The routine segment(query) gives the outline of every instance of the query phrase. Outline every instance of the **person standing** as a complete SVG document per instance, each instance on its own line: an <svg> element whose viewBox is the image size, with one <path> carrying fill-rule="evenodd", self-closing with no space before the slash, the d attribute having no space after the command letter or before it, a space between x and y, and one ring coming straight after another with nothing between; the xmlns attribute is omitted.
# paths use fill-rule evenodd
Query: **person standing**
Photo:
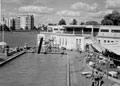
<svg viewBox="0 0 120 86"><path fill-rule="evenodd" d="M92 86L101 86L102 84L101 83L103 76L100 72L96 71L93 71L91 75L92 82Z"/></svg>

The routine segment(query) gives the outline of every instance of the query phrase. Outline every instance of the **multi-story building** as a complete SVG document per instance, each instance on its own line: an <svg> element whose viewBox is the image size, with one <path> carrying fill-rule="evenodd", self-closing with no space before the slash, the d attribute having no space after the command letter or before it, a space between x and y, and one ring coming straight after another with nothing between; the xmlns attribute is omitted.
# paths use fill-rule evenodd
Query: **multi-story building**
<svg viewBox="0 0 120 86"><path fill-rule="evenodd" d="M4 22L6 26L9 26L9 18L4 18Z"/></svg>
<svg viewBox="0 0 120 86"><path fill-rule="evenodd" d="M26 17L26 25L28 29L33 29L34 27L34 19L33 15L28 15L28 17Z"/></svg>
<svg viewBox="0 0 120 86"><path fill-rule="evenodd" d="M8 27L13 30L15 30L15 19L13 18L9 18L9 26Z"/></svg>
<svg viewBox="0 0 120 86"><path fill-rule="evenodd" d="M15 29L15 21L13 17L11 17L7 18L3 17L2 22L4 24L9 28Z"/></svg>
<svg viewBox="0 0 120 86"><path fill-rule="evenodd" d="M20 17L16 17L15 20L15 29L18 30L20 29Z"/></svg>
<svg viewBox="0 0 120 86"><path fill-rule="evenodd" d="M19 16L15 18L15 27L18 31L18 29L23 29L23 30L27 29L30 30L34 28L34 19L33 15L17 15Z"/></svg>

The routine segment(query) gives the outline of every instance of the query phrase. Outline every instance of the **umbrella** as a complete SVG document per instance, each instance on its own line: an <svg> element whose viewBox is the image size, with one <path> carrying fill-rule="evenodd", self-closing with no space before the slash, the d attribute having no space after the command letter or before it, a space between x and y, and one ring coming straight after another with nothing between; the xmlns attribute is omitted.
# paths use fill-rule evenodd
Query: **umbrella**
<svg viewBox="0 0 120 86"><path fill-rule="evenodd" d="M7 44L7 43L2 41L1 43L0 41L0 46L6 46Z"/></svg>

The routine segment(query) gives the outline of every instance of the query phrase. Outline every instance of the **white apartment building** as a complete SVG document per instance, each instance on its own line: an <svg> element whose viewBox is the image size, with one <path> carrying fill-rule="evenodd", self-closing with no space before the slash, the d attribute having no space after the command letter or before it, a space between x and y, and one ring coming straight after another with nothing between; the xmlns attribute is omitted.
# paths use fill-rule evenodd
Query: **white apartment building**
<svg viewBox="0 0 120 86"><path fill-rule="evenodd" d="M25 14L26 15L18 15L15 19L15 28L16 30L23 29L21 30L29 29L27 30L33 29L34 25L34 19L33 15L29 15Z"/></svg>

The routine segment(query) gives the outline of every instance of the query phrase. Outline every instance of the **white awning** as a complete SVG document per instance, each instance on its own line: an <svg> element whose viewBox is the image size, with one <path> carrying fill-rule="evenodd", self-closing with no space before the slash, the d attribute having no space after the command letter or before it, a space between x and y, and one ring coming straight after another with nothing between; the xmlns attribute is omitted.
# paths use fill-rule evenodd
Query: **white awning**
<svg viewBox="0 0 120 86"><path fill-rule="evenodd" d="M108 49L108 50L113 52L114 53L118 55L120 55L120 44L118 45L103 45L104 48Z"/></svg>
<svg viewBox="0 0 120 86"><path fill-rule="evenodd" d="M1 43L0 41L0 46L6 46L7 44L7 43L2 41Z"/></svg>

